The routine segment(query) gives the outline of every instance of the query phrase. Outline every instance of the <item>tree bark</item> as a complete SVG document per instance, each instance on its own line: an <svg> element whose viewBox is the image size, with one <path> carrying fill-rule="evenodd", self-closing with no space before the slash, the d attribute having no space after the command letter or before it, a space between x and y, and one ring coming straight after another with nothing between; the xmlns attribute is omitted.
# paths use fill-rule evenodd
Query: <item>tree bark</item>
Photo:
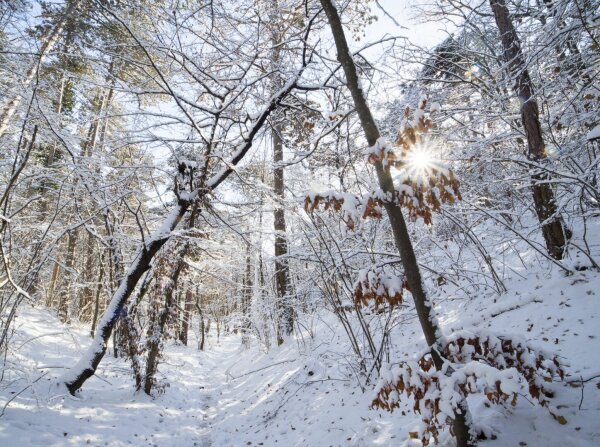
<svg viewBox="0 0 600 447"><path fill-rule="evenodd" d="M69 309L71 294L71 283L70 279L72 278L75 260L75 249L78 238L78 232L76 228L68 232L64 274L63 282L65 283L65 288L59 292L58 313L61 322L66 323L70 321Z"/></svg>
<svg viewBox="0 0 600 447"><path fill-rule="evenodd" d="M184 295L183 311L183 315L181 323L181 329L179 335L179 339L186 347L188 343L188 337L189 329L191 318L191 312L193 308L193 294L191 289L187 289Z"/></svg>
<svg viewBox="0 0 600 447"><path fill-rule="evenodd" d="M49 287L47 293L46 299L46 303L47 307L52 307L54 304L54 293L58 279L60 268L59 264L55 261L54 264L51 276Z"/></svg>
<svg viewBox="0 0 600 447"><path fill-rule="evenodd" d="M289 274L289 264L286 258L288 251L287 244L285 215L283 204L285 198L284 183L284 173L281 164L283 160L283 142L281 136L281 127L279 124L274 126L272 130L274 173L274 192L276 197L274 208L274 221L275 241L274 245L275 255L275 276L276 290L278 299L279 317L279 323L278 344L281 345L284 340L283 335L289 335L293 332L294 316L294 311L290 301Z"/></svg>
<svg viewBox="0 0 600 447"><path fill-rule="evenodd" d="M176 251L175 256L174 264L169 275L170 282L164 294L165 299L164 306L155 317L155 321L151 322L148 331L147 354L147 361L143 389L146 394L151 395L151 392L155 385L155 376L157 371L161 345L163 340L165 327L169 319L173 312L174 302L174 294L176 290L179 278L184 266L184 260L190 244L186 243L181 249Z"/></svg>
<svg viewBox="0 0 600 447"><path fill-rule="evenodd" d="M103 253L100 259L98 282L96 288L95 296L94 301L94 308L92 318L92 322L90 332L91 337L93 338L95 334L96 326L99 314L100 302L100 297L102 289L102 282L105 270L104 265L104 259L105 257Z"/></svg>
<svg viewBox="0 0 600 447"><path fill-rule="evenodd" d="M86 240L86 255L84 273L84 284L81 301L81 309L79 317L81 321L90 321L90 316L89 312L85 311L87 305L91 309L90 305L93 301L93 292L92 283L94 276L94 265L93 261L95 253L94 252L94 237L91 232L88 232Z"/></svg>
<svg viewBox="0 0 600 447"><path fill-rule="evenodd" d="M431 304L425 293L419 268L401 208L395 200L389 200L384 204L393 232L395 244L399 252L406 277L415 305L419 321L426 340L431 350L431 355L437 370L442 370L443 361L439 353L438 340L442 335L437 322L431 311ZM330 0L320 0L329 22L335 42L339 61L345 73L347 85L350 91L367 141L370 146L374 146L380 137L379 131L363 93L357 73L355 64L349 50L339 14L337 10ZM466 414L467 406L465 400L461 405L465 411L455 412L454 425L454 434L457 440L458 447L472 446ZM384 167L380 160L375 165L380 188L392 198L396 197L395 190L389 168Z"/></svg>
<svg viewBox="0 0 600 447"><path fill-rule="evenodd" d="M253 291L253 281L254 273L252 264L252 260L250 243L247 243L246 247L245 270L243 285L241 309L240 310L244 318L244 319L241 329L245 335L250 328L250 314Z"/></svg>
<svg viewBox="0 0 600 447"><path fill-rule="evenodd" d="M199 317L199 324L200 338L198 344L198 349L204 351L205 337L206 329L205 325L203 312L200 303L200 296L197 292L196 296L196 300L195 304Z"/></svg>
<svg viewBox="0 0 600 447"><path fill-rule="evenodd" d="M521 103L521 119L527 137L528 149L528 158L539 163L547 157L539 118L539 108L534 96L533 85L521 49L521 44L507 7L505 0L489 0L501 37L504 57L509 67L510 72L515 81L514 90ZM568 236L561 219L557 212L557 208L553 190L549 182L551 178L549 174L542 172L538 172L531 175L534 206L539 221L542 227L542 231L548 252L552 257L559 260L563 258Z"/></svg>

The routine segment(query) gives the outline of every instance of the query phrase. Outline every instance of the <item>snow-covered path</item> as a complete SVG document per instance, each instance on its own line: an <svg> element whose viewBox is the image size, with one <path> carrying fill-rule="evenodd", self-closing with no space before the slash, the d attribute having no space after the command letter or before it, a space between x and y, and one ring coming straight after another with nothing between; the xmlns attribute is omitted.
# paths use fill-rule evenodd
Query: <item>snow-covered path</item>
<svg viewBox="0 0 600 447"><path fill-rule="evenodd" d="M392 431L405 428L406 422L391 423L390 418L376 422L364 414L369 405L370 393L362 394L344 372L340 354L333 353L314 356L300 356L295 342L266 354L255 344L249 348L244 347L240 336L230 335L217 340L213 334L208 340L206 352L196 351L193 336L189 347L169 345L159 368L159 378L165 378L166 388L155 399L133 391L130 367L126 362L107 355L95 375L86 383L82 393L76 398L60 392L55 380L64 370L64 365L73 365L90 342L86 327L60 325L55 315L42 308L22 307L4 379L0 384L0 410L13 397L0 421L0 446L132 446L190 446L207 447L259 445L265 446L292 445L386 445L397 436Z"/></svg>
<svg viewBox="0 0 600 447"><path fill-rule="evenodd" d="M0 389L0 447L25 446L155 446L159 447L318 446L405 446L409 431L416 431L419 420L410 409L412 405L408 400L394 414L370 409L372 385L366 385L363 394L357 380L364 385L364 377L358 377L346 336L333 319L314 322L314 335L290 341L265 353L254 340L249 347L244 347L240 336L208 337L206 351L198 352L193 335L187 348L169 343L159 367L159 380L164 380L163 392L152 398L140 393L134 393L130 365L107 354L95 376L89 380L78 398L60 392L55 380L64 370L65 365L73 365L90 342L86 327L61 325L53 314L42 308L22 307ZM492 447L538 446L559 447L595 447L600 445L600 432L597 421L600 414L600 340L597 322L600 318L597 290L600 285L600 276L591 273L557 278L550 281L540 276L510 284L512 291L493 304L484 296L468 303L468 313L449 300L441 306L444 328L478 327L505 333L521 334L541 346L554 350L568 360L570 385L557 383L556 409L569 423L559 425L544 408L537 407L524 398L512 409L486 405L483 398L473 398L469 405L475 419L498 432L498 439L480 444ZM409 355L422 343L419 331L408 323L397 340L396 357Z"/></svg>
<svg viewBox="0 0 600 447"><path fill-rule="evenodd" d="M186 446L214 446L211 436L212 429L224 410L235 400L231 395L225 398L223 390L227 387L227 373L238 360L241 346L239 337L223 337L220 342L212 341L210 350L203 352L181 346L172 346L160 369L168 378L168 384L164 394L153 400L142 393L133 394L128 364L107 355L96 376L87 382L81 397L75 398L58 392L54 379L62 372L62 365L72 365L89 341L84 330L60 325L54 316L42 309L23 308L14 345L19 363L13 364L2 384L0 408L12 397L19 394L9 405L0 421L0 446L47 446L75 446L86 445L121 446L129 445ZM26 388L28 384L35 381L31 387Z"/></svg>

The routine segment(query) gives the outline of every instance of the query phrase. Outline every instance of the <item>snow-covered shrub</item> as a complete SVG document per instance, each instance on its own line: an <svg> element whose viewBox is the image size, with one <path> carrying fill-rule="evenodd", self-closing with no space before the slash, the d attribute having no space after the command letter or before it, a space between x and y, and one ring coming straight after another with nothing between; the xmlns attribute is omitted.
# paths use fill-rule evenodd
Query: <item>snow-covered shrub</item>
<svg viewBox="0 0 600 447"><path fill-rule="evenodd" d="M418 361L404 362L382 370L372 403L373 407L392 411L399 406L402 393L414 401L413 411L420 414L424 424L420 435L423 445L427 446L432 439L437 442L440 431L447 425L452 429L452 421L456 411L461 411L460 405L468 395L483 394L491 403L515 406L519 394L528 394L542 406L548 408L552 416L560 423L566 422L548 403L553 394L550 385L555 378L564 379L564 367L558 357L534 348L525 341L486 333L458 332L441 342L441 353L445 360L444 369L436 371L430 351L423 355Z"/></svg>

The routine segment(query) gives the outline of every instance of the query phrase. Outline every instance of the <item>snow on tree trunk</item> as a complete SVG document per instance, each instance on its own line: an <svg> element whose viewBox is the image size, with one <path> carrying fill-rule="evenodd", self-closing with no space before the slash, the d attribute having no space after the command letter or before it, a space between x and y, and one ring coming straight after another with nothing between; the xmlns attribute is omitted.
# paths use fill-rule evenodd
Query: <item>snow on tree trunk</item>
<svg viewBox="0 0 600 447"><path fill-rule="evenodd" d="M521 49L520 41L509 14L505 0L489 0L501 37L505 59L515 81L514 90L521 103L521 119L527 137L528 147L528 155L531 160L538 161L545 159L546 154L539 117L539 108L534 96L533 86ZM568 237L561 218L557 213L557 207L550 180L550 175L542 171L533 173L531 177L533 184L532 188L535 210L540 223L548 252L555 259L562 259Z"/></svg>
<svg viewBox="0 0 600 447"><path fill-rule="evenodd" d="M142 275L150 266L151 260L161 247L168 241L171 233L176 227L189 207L189 202L181 201L165 220L161 226L144 246L139 249L129 269L122 280L97 328L92 344L79 362L60 379L66 386L71 394L75 393L89 377L93 375L106 352L108 341L129 297L132 293Z"/></svg>

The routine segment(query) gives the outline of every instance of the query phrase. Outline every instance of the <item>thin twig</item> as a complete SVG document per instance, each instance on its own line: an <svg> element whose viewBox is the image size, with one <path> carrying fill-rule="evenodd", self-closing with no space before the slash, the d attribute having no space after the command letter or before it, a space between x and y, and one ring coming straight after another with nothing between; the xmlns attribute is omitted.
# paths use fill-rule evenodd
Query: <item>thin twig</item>
<svg viewBox="0 0 600 447"><path fill-rule="evenodd" d="M45 372L39 377L20 391L17 393L9 400L7 402L4 406L1 413L0 414L0 418L5 415L5 411L10 403L14 400L21 394L28 389L34 384L44 377L44 376L48 374L48 372Z"/></svg>

